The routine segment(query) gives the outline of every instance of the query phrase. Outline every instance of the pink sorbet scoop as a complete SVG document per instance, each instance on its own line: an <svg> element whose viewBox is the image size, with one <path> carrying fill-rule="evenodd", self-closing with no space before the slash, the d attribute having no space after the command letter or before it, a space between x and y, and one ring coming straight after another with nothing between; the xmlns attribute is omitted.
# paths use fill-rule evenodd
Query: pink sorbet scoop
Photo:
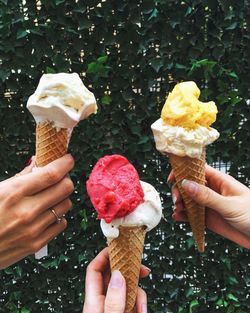
<svg viewBox="0 0 250 313"><path fill-rule="evenodd" d="M143 202L144 194L139 180L139 176L135 168L129 162L126 158L120 155L108 155L98 160L91 173L87 182L87 191L94 207L98 213L98 219L104 219L106 223L110 223L115 217L124 217L133 211L139 204Z"/></svg>

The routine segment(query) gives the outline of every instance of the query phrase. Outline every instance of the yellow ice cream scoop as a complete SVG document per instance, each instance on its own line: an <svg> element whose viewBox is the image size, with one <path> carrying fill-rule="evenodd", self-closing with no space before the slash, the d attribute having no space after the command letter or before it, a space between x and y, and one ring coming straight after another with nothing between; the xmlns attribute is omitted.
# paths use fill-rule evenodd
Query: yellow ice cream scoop
<svg viewBox="0 0 250 313"><path fill-rule="evenodd" d="M161 117L166 124L174 126L178 126L183 127L187 129L194 129L200 126L207 127L207 128L216 120L217 108L213 101L206 102L202 102L198 100L200 95L200 91L195 82L190 81L177 84L174 88L172 92L170 92L163 107L161 114Z"/></svg>

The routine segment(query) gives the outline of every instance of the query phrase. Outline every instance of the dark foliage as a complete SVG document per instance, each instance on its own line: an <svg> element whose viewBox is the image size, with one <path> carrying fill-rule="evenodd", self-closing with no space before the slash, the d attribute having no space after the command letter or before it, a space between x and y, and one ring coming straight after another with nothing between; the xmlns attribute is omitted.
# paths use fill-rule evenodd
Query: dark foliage
<svg viewBox="0 0 250 313"><path fill-rule="evenodd" d="M223 162L229 166L229 172L246 184L249 180L250 168L249 122L250 40L249 24L250 18L250 6L248 0L196 0L192 1L166 0L108 0L104 1L88 0L83 1L45 0L38 1L0 0L0 157L1 163L0 178L5 179L19 171L34 152L35 142L33 118L25 108L27 99L34 90L42 73L51 72L76 72L80 74L84 82L96 95L99 107L98 114L81 123L74 131L69 150L75 156L76 166L71 176L75 183L74 206L68 217L69 225L66 231L49 245L50 256L39 262L31 256L0 273L0 312L7 313L51 312L64 313L81 312L84 295L84 278L86 265L105 244L95 213L86 194L85 183L91 169L97 159L106 154L119 153L125 155L136 167L142 180L152 183L161 194L165 218L157 229L148 234L146 241L144 261L152 270L150 277L141 282L148 294L150 312L193 312L206 313L210 312L247 313L250 308L249 285L249 252L208 231L206 254L200 255L195 250L188 225L174 223L171 218L172 204L169 188L166 183L169 167L167 160L156 152L150 126L158 117L166 95L176 82L193 79L201 89L203 99L214 100L219 108L218 120L214 125L221 134L220 139L208 148L208 163Z"/></svg>

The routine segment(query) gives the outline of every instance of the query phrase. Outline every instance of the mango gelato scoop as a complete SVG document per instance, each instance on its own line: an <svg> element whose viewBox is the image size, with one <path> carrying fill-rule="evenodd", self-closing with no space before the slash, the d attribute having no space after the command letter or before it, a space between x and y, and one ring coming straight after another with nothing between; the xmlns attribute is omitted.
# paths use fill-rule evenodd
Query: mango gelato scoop
<svg viewBox="0 0 250 313"><path fill-rule="evenodd" d="M170 92L163 107L161 114L161 117L166 124L174 126L179 126L183 127L187 129L195 129L200 126L203 126L207 128L216 121L217 107L213 101L205 102L199 101L200 91L195 82L191 81L188 81L177 84L174 88L172 92Z"/></svg>

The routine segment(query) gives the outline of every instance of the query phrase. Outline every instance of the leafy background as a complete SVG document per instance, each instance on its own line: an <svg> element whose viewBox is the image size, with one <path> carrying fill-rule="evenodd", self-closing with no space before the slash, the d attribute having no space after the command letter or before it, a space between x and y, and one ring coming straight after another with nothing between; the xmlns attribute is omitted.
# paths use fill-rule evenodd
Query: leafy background
<svg viewBox="0 0 250 313"><path fill-rule="evenodd" d="M0 312L22 313L53 312L81 312L84 295L84 278L86 266L96 253L105 246L105 241L86 193L85 183L92 167L100 157L106 154L119 153L125 155L136 167L142 179L154 185L161 194L165 217L157 229L148 234L145 248L144 263L151 267L152 274L141 282L148 294L150 312L222 312L248 313L250 308L249 285L249 252L217 235L207 232L207 252L201 256L195 250L189 227L183 224L174 223L171 218L172 204L166 179L170 169L167 160L155 150L150 126L158 117L166 95L176 83L185 80L195 80L201 89L203 100L215 100L219 110L218 120L214 125L221 134L219 140L208 148L208 163L219 166L226 165L226 170L246 184L249 184L250 164L249 91L250 69L249 41L250 2L241 0L196 0L192 1L164 0L103 0L67 1L63 0L19 1L0 0L0 157L1 161L0 178L5 179L23 168L28 158L34 154L35 138L34 134L35 124L25 106L28 98L35 89L42 73L65 72L78 72L85 83L95 94L99 105L98 114L81 123L74 131L69 148L77 163L71 176L75 184L75 192L72 198L75 207L68 216L69 224L67 230L49 245L50 255L39 262L31 256L0 273Z"/></svg>

